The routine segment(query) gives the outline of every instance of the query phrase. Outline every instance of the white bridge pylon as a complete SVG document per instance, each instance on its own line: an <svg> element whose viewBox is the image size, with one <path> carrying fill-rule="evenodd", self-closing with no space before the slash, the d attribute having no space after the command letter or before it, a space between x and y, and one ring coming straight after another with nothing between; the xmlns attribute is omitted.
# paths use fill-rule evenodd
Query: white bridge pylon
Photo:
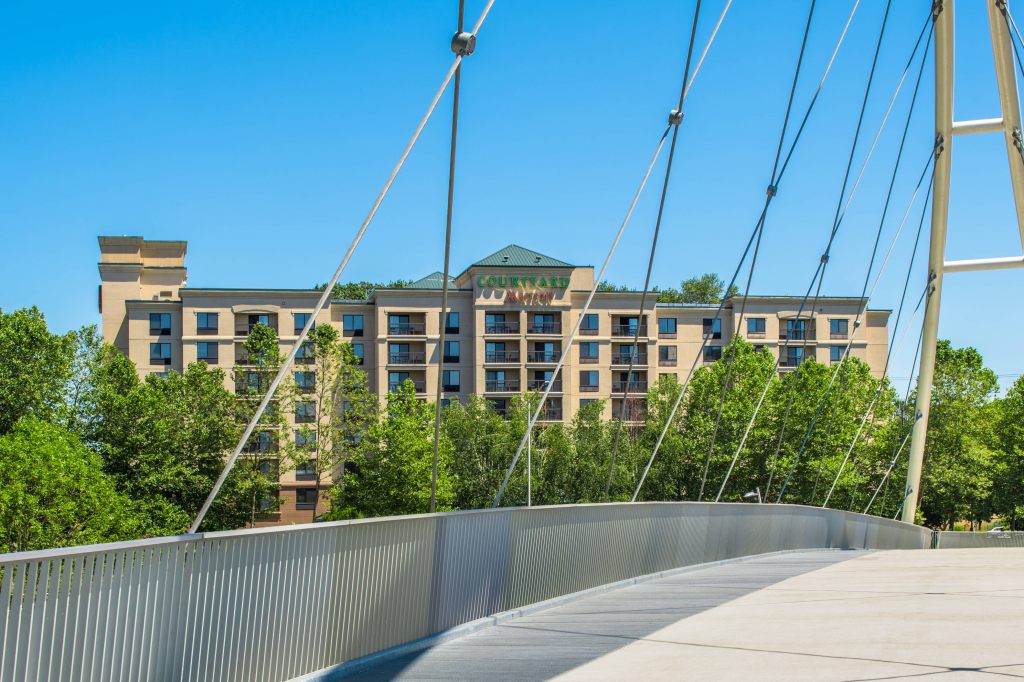
<svg viewBox="0 0 1024 682"><path fill-rule="evenodd" d="M947 272L963 272L1024 267L1024 255L952 261L945 261L951 165L954 138L966 134L1001 133L1004 137L1018 225L1024 254L1024 150L1009 12L1007 0L985 0L1001 111L1000 118L953 121L954 68L954 0L935 0L933 11L935 15L935 156L928 274L929 282L922 339L916 408L917 418L913 426L909 465L902 516L903 521L913 523L917 510L934 372L943 275Z"/></svg>

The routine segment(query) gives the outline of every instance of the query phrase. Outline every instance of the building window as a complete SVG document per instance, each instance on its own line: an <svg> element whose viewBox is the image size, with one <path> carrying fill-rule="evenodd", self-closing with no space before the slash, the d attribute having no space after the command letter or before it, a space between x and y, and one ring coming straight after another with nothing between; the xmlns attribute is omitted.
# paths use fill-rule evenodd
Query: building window
<svg viewBox="0 0 1024 682"><path fill-rule="evenodd" d="M844 339L848 337L849 324L849 320L844 318L836 318L834 319L830 319L830 336L834 339Z"/></svg>
<svg viewBox="0 0 1024 682"><path fill-rule="evenodd" d="M159 379L167 378L169 373L166 371L161 371L157 372L150 372L149 375L155 377Z"/></svg>
<svg viewBox="0 0 1024 682"><path fill-rule="evenodd" d="M756 336L763 337L766 330L766 319L762 317L747 318L747 332L748 336Z"/></svg>
<svg viewBox="0 0 1024 682"><path fill-rule="evenodd" d="M677 333L677 319L673 317L671 318L659 318L658 321L659 336L664 337L675 337Z"/></svg>
<svg viewBox="0 0 1024 682"><path fill-rule="evenodd" d="M167 365L171 364L171 343L150 343L150 364L157 365L162 364Z"/></svg>
<svg viewBox="0 0 1024 682"><path fill-rule="evenodd" d="M171 335L171 315L168 313L149 313L149 326L151 335Z"/></svg>
<svg viewBox="0 0 1024 682"><path fill-rule="evenodd" d="M594 364L599 362L599 344L596 342L582 342L579 346L579 354L580 362L584 364Z"/></svg>
<svg viewBox="0 0 1024 682"><path fill-rule="evenodd" d="M300 335L304 327L311 317L311 313L293 313L293 319L294 335ZM310 327L311 332L315 328L315 324Z"/></svg>
<svg viewBox="0 0 1024 682"><path fill-rule="evenodd" d="M296 509L313 509L316 505L317 492L315 488L296 488Z"/></svg>
<svg viewBox="0 0 1024 682"><path fill-rule="evenodd" d="M583 317L579 332L583 335L598 335L599 325L598 315L593 313L586 313Z"/></svg>
<svg viewBox="0 0 1024 682"><path fill-rule="evenodd" d="M305 481L316 480L317 474L316 458L312 458L298 463L295 470L295 477L297 481Z"/></svg>
<svg viewBox="0 0 1024 682"><path fill-rule="evenodd" d="M799 340L802 340L806 338L806 320L800 319L791 319L786 321L786 334L784 338Z"/></svg>
<svg viewBox="0 0 1024 682"><path fill-rule="evenodd" d="M311 361L314 357L314 350L313 343L308 341L304 341L297 350L295 360L301 362Z"/></svg>
<svg viewBox="0 0 1024 682"><path fill-rule="evenodd" d="M460 391L460 370L444 370L442 374L442 390L448 392L456 392Z"/></svg>
<svg viewBox="0 0 1024 682"><path fill-rule="evenodd" d="M529 329L529 333L540 334L548 334L560 332L560 325L556 320L554 314L544 313L533 313Z"/></svg>
<svg viewBox="0 0 1024 682"><path fill-rule="evenodd" d="M506 380L506 372L503 370L487 370L485 376L485 390L497 392L514 391L518 390L518 380Z"/></svg>
<svg viewBox="0 0 1024 682"><path fill-rule="evenodd" d="M197 322L197 332L200 334L214 334L218 332L219 328L219 315L215 312L200 312L196 314Z"/></svg>
<svg viewBox="0 0 1024 682"><path fill-rule="evenodd" d="M215 342L197 342L197 359L209 363L216 363L218 360L218 348L219 344Z"/></svg>
<svg viewBox="0 0 1024 682"><path fill-rule="evenodd" d="M316 373L313 371L299 371L294 373L294 380L299 391L303 393L310 393L315 389L316 379Z"/></svg>
<svg viewBox="0 0 1024 682"><path fill-rule="evenodd" d="M247 319L248 321L248 331L251 332L254 327L258 325L269 327L271 327L270 318L270 314L250 314Z"/></svg>
<svg viewBox="0 0 1024 682"><path fill-rule="evenodd" d="M677 366L677 346L659 346L659 366Z"/></svg>
<svg viewBox="0 0 1024 682"><path fill-rule="evenodd" d="M276 450L273 434L268 431L261 431L252 435L244 448L244 452L251 454L268 454Z"/></svg>
<svg viewBox="0 0 1024 682"><path fill-rule="evenodd" d="M489 401L492 408L496 414L503 417L507 416L507 399L502 398L500 399L490 399Z"/></svg>
<svg viewBox="0 0 1024 682"><path fill-rule="evenodd" d="M839 345L834 345L830 347L830 362L841 362L844 353L845 346Z"/></svg>
<svg viewBox="0 0 1024 682"><path fill-rule="evenodd" d="M460 360L460 342L456 341L445 341L444 348L443 361L446 363L458 363Z"/></svg>
<svg viewBox="0 0 1024 682"><path fill-rule="evenodd" d="M363 315L359 314L347 314L343 316L343 334L346 336L363 336L364 324L363 319Z"/></svg>
<svg viewBox="0 0 1024 682"><path fill-rule="evenodd" d="M785 363L789 367L795 367L801 365L805 358L805 350L801 347L791 347L786 349L787 353Z"/></svg>
<svg viewBox="0 0 1024 682"><path fill-rule="evenodd" d="M722 339L722 332L721 319L716 317L717 318L703 318L703 332L704 336L714 339Z"/></svg>
<svg viewBox="0 0 1024 682"><path fill-rule="evenodd" d="M459 320L459 312L448 312L446 316L445 329L445 334L458 334L460 329Z"/></svg>
<svg viewBox="0 0 1024 682"><path fill-rule="evenodd" d="M722 358L722 346L715 346L705 346L703 356L704 362L709 363L714 362Z"/></svg>
<svg viewBox="0 0 1024 682"><path fill-rule="evenodd" d="M580 408L582 409L593 403L598 402L598 399L590 398L580 399Z"/></svg>
<svg viewBox="0 0 1024 682"><path fill-rule="evenodd" d="M363 365L365 357L364 354L364 343L353 343L352 345L353 353L357 359L357 364Z"/></svg>
<svg viewBox="0 0 1024 682"><path fill-rule="evenodd" d="M599 371L588 370L588 371L580 371L580 392L596 392L599 388Z"/></svg>
<svg viewBox="0 0 1024 682"><path fill-rule="evenodd" d="M485 334L501 334L518 333L519 329L518 321L506 321L506 317L504 313L485 313Z"/></svg>
<svg viewBox="0 0 1024 682"><path fill-rule="evenodd" d="M316 401L298 401L295 405L295 423L313 423L316 418Z"/></svg>

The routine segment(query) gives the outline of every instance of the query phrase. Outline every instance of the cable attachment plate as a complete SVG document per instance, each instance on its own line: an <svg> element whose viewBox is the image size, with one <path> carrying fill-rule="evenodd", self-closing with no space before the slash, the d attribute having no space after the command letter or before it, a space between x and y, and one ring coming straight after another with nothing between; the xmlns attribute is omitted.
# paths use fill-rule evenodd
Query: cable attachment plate
<svg viewBox="0 0 1024 682"><path fill-rule="evenodd" d="M475 50L476 42L476 35L464 31L455 33L451 42L451 50L456 54L463 57L472 55Z"/></svg>
<svg viewBox="0 0 1024 682"><path fill-rule="evenodd" d="M934 156L937 160L944 150L944 139L941 134L937 134L934 145Z"/></svg>
<svg viewBox="0 0 1024 682"><path fill-rule="evenodd" d="M679 110L672 110L668 117L668 121L669 125L677 126L680 125L683 120L684 116L683 112Z"/></svg>
<svg viewBox="0 0 1024 682"><path fill-rule="evenodd" d="M1020 153L1024 153L1024 135L1019 127L1015 127L1012 132L1012 137L1014 145Z"/></svg>

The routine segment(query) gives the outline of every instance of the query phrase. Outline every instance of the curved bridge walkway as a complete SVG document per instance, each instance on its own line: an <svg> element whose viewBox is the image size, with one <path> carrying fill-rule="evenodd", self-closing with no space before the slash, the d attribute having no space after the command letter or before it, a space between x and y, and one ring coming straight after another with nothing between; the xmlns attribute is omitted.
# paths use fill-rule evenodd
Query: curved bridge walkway
<svg viewBox="0 0 1024 682"><path fill-rule="evenodd" d="M813 551L775 554L691 569L674 575L591 596L508 621L455 640L354 673L350 679L451 680L611 680L750 679L763 680L1024 679L1024 549L969 549L942 551Z"/></svg>

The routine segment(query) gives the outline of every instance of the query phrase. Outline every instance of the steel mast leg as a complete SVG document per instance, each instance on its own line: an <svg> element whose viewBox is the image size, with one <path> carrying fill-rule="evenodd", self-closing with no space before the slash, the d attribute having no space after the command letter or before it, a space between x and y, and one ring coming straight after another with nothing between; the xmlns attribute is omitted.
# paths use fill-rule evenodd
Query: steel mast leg
<svg viewBox="0 0 1024 682"><path fill-rule="evenodd" d="M906 498L902 513L902 521L914 523L918 503L935 363L947 229L953 127L954 31L954 0L936 0L935 7L935 105L936 155L934 171L928 276L930 280L925 312L917 387L916 420L913 427L908 472L905 491Z"/></svg>

